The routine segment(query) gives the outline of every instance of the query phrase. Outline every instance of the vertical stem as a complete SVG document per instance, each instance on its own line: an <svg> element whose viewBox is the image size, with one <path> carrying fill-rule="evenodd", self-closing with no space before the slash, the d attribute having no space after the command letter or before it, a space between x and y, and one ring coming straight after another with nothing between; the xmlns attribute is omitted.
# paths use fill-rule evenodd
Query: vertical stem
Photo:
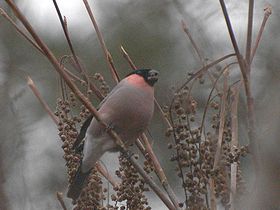
<svg viewBox="0 0 280 210"><path fill-rule="evenodd" d="M253 60L255 55L261 38L267 21L269 17L272 13L272 7L269 5L267 5L264 10L264 15L262 23L258 33L257 36L254 46L252 50L250 61L251 64Z"/></svg>
<svg viewBox="0 0 280 210"><path fill-rule="evenodd" d="M232 88L232 96L231 115L231 131L232 137L231 146L232 148L238 146L238 107L239 97L240 87L240 83L236 83ZM230 179L231 177L230 198L230 210L235 210L235 198L236 194L237 174L237 168L238 166L236 162L235 162L231 164L231 172Z"/></svg>
<svg viewBox="0 0 280 210"><path fill-rule="evenodd" d="M217 205L215 193L215 186L213 178L210 178L209 183L210 181L209 185L210 191L210 208L211 210L215 210L217 209Z"/></svg>
<svg viewBox="0 0 280 210"><path fill-rule="evenodd" d="M120 79L115 68L113 64L112 57L107 48L103 37L100 31L94 16L89 4L87 0L83 0L84 4L89 15L95 30L97 35L106 60L109 67L114 80L117 82L121 80Z"/></svg>
<svg viewBox="0 0 280 210"><path fill-rule="evenodd" d="M65 203L63 199L63 194L61 192L57 192L56 195L59 202L63 210L67 210Z"/></svg>
<svg viewBox="0 0 280 210"><path fill-rule="evenodd" d="M250 71L250 67L251 51L252 37L253 21L253 14L254 4L254 0L249 0L248 17L247 35L246 51L246 55L245 57L248 67L247 72L249 75Z"/></svg>
<svg viewBox="0 0 280 210"><path fill-rule="evenodd" d="M27 83L30 88L31 89L33 93L39 101L48 114L52 119L55 124L58 125L58 119L54 114L48 105L43 99L43 98L35 85L32 79L28 76L27 79Z"/></svg>
<svg viewBox="0 0 280 210"><path fill-rule="evenodd" d="M217 147L214 160L214 164L213 169L216 170L220 161L221 150L223 138L225 121L226 113L226 107L227 103L226 98L227 100L228 86L228 70L227 70L223 73L224 75L223 93L221 100L220 117L220 119L219 130Z"/></svg>

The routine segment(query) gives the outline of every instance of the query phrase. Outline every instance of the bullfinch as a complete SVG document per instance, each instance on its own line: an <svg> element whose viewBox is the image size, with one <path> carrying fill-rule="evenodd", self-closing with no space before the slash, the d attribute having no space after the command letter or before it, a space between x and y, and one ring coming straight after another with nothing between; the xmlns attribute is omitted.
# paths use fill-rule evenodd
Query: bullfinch
<svg viewBox="0 0 280 210"><path fill-rule="evenodd" d="M102 101L99 106L98 112L102 120L119 135L126 145L132 144L147 127L153 115L154 107L154 85L158 79L158 71L151 69L138 69L129 74L115 86L109 94ZM67 196L75 201L79 196L84 184L91 170L95 165L95 164L105 152L109 151L113 152L118 151L118 147L114 140L108 133L106 129L91 115L84 123L81 128L80 132L74 145L75 149L82 151L83 157L79 168L75 176L72 184L70 184L68 191Z"/></svg>

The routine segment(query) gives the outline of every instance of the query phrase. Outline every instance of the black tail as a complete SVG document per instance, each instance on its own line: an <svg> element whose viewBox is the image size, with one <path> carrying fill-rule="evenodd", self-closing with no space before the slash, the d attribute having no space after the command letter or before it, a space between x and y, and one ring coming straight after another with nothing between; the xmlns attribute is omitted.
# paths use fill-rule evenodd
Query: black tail
<svg viewBox="0 0 280 210"><path fill-rule="evenodd" d="M83 188L85 183L85 181L89 175L91 171L90 169L88 172L84 173L81 170L81 166L80 166L75 176L73 183L69 185L67 195L67 197L74 199L72 200L76 200L78 199Z"/></svg>

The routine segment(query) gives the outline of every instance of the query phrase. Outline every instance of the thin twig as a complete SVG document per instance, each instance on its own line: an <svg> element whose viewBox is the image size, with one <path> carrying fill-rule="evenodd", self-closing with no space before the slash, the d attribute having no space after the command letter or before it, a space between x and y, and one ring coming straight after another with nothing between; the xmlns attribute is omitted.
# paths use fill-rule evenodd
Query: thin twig
<svg viewBox="0 0 280 210"><path fill-rule="evenodd" d="M221 100L221 105L219 119L220 119L219 124L219 129L217 146L214 160L214 164L213 168L214 170L217 169L220 159L222 144L223 139L225 122L226 114L226 107L227 103L226 102L228 90L228 70L227 70L223 73L224 75L223 94Z"/></svg>
<svg viewBox="0 0 280 210"><path fill-rule="evenodd" d="M248 17L247 35L246 50L246 54L245 58L248 66L247 67L248 75L250 72L251 67L250 69L251 52L252 38L253 22L253 16L254 4L254 0L249 0Z"/></svg>
<svg viewBox="0 0 280 210"><path fill-rule="evenodd" d="M231 57L235 56L237 55L233 53L222 57L203 67L198 70L190 77L178 88L176 89L175 93L177 93L181 91L182 89L188 85L188 83L202 75L205 72L210 68L223 61ZM175 97L173 97L169 110L169 114L171 114L171 112L175 99Z"/></svg>
<svg viewBox="0 0 280 210"><path fill-rule="evenodd" d="M69 47L75 63L75 65L78 69L84 79L89 85L91 89L96 95L99 99L104 97L102 95L102 94L98 88L92 83L90 81L88 75L86 71L80 63L78 58L73 47L73 45L71 41L67 25L67 20L65 16L63 20L63 18L57 3L56 0L53 0L54 5L60 21L62 27Z"/></svg>
<svg viewBox="0 0 280 210"><path fill-rule="evenodd" d="M109 174L107 170L104 167L104 165L103 167L99 161L95 164L97 171L98 169L98 172L102 174L102 176L106 178L106 180L108 180L114 188L118 186L118 184L111 175L112 174Z"/></svg>
<svg viewBox="0 0 280 210"><path fill-rule="evenodd" d="M84 4L89 15L95 30L98 37L99 43L100 41L101 47L102 49L106 60L109 67L114 80L117 82L121 80L120 79L115 68L113 64L113 60L112 57L107 48L103 37L100 31L96 21L94 17L93 13L87 0L83 0Z"/></svg>
<svg viewBox="0 0 280 210"><path fill-rule="evenodd" d="M60 192L56 192L56 195L59 202L63 210L67 210L65 203L63 199L63 194Z"/></svg>
<svg viewBox="0 0 280 210"><path fill-rule="evenodd" d="M32 44L35 48L43 54L44 54L43 52L37 44L28 36L22 31L24 30L21 30L8 14L1 8L0 9L0 14L14 26L17 32L19 32L24 38L28 40L28 42Z"/></svg>
<svg viewBox="0 0 280 210"><path fill-rule="evenodd" d="M63 20L63 18L57 3L56 0L53 0L54 5L57 13L59 17L60 22L63 29L64 33L65 36L69 47L74 59L75 63L79 70L81 72L86 75L86 73L85 71L80 64L73 47L69 34L67 24L67 20L65 16Z"/></svg>
<svg viewBox="0 0 280 210"><path fill-rule="evenodd" d="M185 33L191 42L192 45L195 50L196 54L197 54L202 65L203 66L207 65L206 64L206 63L202 56L201 50L199 50L198 46L194 40L190 32L189 33L189 29L186 24L185 21L182 20L181 23L183 29ZM212 75L210 71L206 71L207 75L212 83L212 84L215 88L218 93L219 91L219 89L217 85L214 86L214 82L215 80Z"/></svg>
<svg viewBox="0 0 280 210"><path fill-rule="evenodd" d="M232 91L232 95L231 114L231 134L232 138L231 142L231 146L234 147L238 146L238 109L239 97L240 87L240 83L236 83L231 89ZM237 182L237 163L235 162L231 164L231 173L230 177L231 179L230 202L230 210L235 210L235 202Z"/></svg>
<svg viewBox="0 0 280 210"><path fill-rule="evenodd" d="M223 75L226 70L228 70L231 65L237 64L237 62L233 62L233 63L228 64L221 72L217 77L217 78L214 82L213 86L208 96L208 98L206 104L204 108L201 124L200 129L200 134L202 134L202 130L204 129L204 125L205 121L208 108L209 107L213 92L214 92L214 88L217 83L222 75Z"/></svg>
<svg viewBox="0 0 280 210"><path fill-rule="evenodd" d="M209 180L210 196L210 206L211 210L216 210L217 208L217 203L215 193L215 186L213 178L210 178Z"/></svg>
<svg viewBox="0 0 280 210"><path fill-rule="evenodd" d="M244 61L244 60L241 54L235 37L231 23L224 0L219 0L224 16L227 26L228 30L231 40L232 44L234 49L240 66L241 72L243 76L243 77L247 78L246 71L246 67Z"/></svg>
<svg viewBox="0 0 280 210"><path fill-rule="evenodd" d="M57 126L59 122L57 118L52 111L41 95L36 86L31 78L31 77L28 76L27 79L27 83L30 88L43 107L48 114L52 119Z"/></svg>
<svg viewBox="0 0 280 210"><path fill-rule="evenodd" d="M176 210L177 208L173 206L173 205L166 196L155 183L150 177L150 176L145 173L139 165L140 164L134 164L137 163L137 162L134 156L132 155L131 155L128 157L127 158L132 161L131 162L132 164L139 173L149 185L153 190L161 199L166 206L171 210Z"/></svg>
<svg viewBox="0 0 280 210"><path fill-rule="evenodd" d="M181 24L184 31L188 37L191 42L192 45L200 60L200 62L204 64L204 60L198 47L196 43L192 37L192 35L191 35L187 26L184 20L181 20Z"/></svg>
<svg viewBox="0 0 280 210"><path fill-rule="evenodd" d="M257 49L259 45L260 40L262 36L266 23L269 17L272 13L272 9L271 5L267 5L264 9L264 15L263 19L259 32L258 32L256 40L251 54L250 63L251 64L255 56Z"/></svg>
<svg viewBox="0 0 280 210"><path fill-rule="evenodd" d="M128 62L131 68L135 70L137 69L137 68L133 62L129 55L126 51L122 45L120 48L123 56Z"/></svg>
<svg viewBox="0 0 280 210"><path fill-rule="evenodd" d="M224 77L223 94L221 99L220 118L219 116L220 121L219 128L218 140L215 157L214 158L214 162L213 169L215 170L217 167L220 160L220 156L221 148L223 138L225 119L226 101L228 90L227 92L228 86L227 82L228 78L228 72L227 67L223 73ZM209 179L210 197L210 202L211 210L216 210L217 208L217 203L215 193L215 182L213 178L211 178Z"/></svg>
<svg viewBox="0 0 280 210"><path fill-rule="evenodd" d="M162 185L167 193L170 199L176 208L176 209L180 209L179 205L179 201L173 190L169 184L166 176L163 169L160 164L160 163L153 150L146 135L142 133L141 138L143 140L145 147L146 145L146 150L149 155L154 166L157 174L160 180Z"/></svg>

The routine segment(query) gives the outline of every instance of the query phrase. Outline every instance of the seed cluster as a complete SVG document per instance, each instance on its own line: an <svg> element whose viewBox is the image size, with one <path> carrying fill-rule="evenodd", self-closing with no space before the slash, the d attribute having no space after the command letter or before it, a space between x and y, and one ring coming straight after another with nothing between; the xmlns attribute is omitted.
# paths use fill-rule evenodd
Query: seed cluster
<svg viewBox="0 0 280 210"><path fill-rule="evenodd" d="M99 73L95 73L93 77L96 81L98 81L100 85L99 88L102 94L105 96L109 93L110 89L110 88L103 76Z"/></svg>
<svg viewBox="0 0 280 210"><path fill-rule="evenodd" d="M81 157L81 154L75 153L75 150L73 149L73 145L76 140L78 133L76 126L77 123L81 122L81 118L79 117L74 117L70 114L71 106L71 100L65 100L59 99L57 103L57 106L55 114L59 119L58 129L60 138L63 142L62 147L64 154L63 156L66 161L67 172L68 174L68 179L69 183L72 183L79 166Z"/></svg>
<svg viewBox="0 0 280 210"><path fill-rule="evenodd" d="M77 138L78 134L77 128L81 122L85 120L90 114L88 110L84 106L80 106L80 111L77 116L73 116L72 112L77 103L76 99L73 93L69 93L68 99L58 99L57 106L55 114L59 119L58 129L60 138L63 142L62 146L64 153L63 157L66 161L66 164L68 176L68 180L70 184L73 183L76 173L80 165L80 162L83 155L81 151L77 151L73 146ZM74 208L75 210L84 209L102 209L102 201L105 197L102 190L102 181L98 173L94 168L91 173L84 187L78 200L72 202L76 204Z"/></svg>
<svg viewBox="0 0 280 210"><path fill-rule="evenodd" d="M119 158L120 166L118 170L117 169L116 174L121 180L121 184L113 190L117 193L111 196L112 201L114 201L116 205L114 207L110 205L110 208L116 209L117 204L120 204L125 201L125 204L120 206L119 208L120 210L129 209L145 210L149 210L152 208L148 206L148 202L146 196L145 198L144 192L148 191L149 190L146 186L144 181L137 172L130 162L121 154Z"/></svg>
<svg viewBox="0 0 280 210"><path fill-rule="evenodd" d="M88 179L88 183L87 184L83 189L75 207L74 210L89 209L103 210L102 202L102 200L105 200L106 198L102 189L102 180L96 170L92 170L92 171Z"/></svg>
<svg viewBox="0 0 280 210"><path fill-rule="evenodd" d="M214 182L214 187L213 191L217 200L219 200L224 207L229 207L230 195L231 164L236 163L238 167L237 176L237 189L240 196L240 191L244 189L244 183L242 180L241 171L239 166L240 158L245 156L248 152L247 146L232 146L231 142L232 138L231 133L231 121L229 113L226 117L226 119L221 148L221 155L218 166L214 168L215 155L217 150L218 137L220 117L220 105L219 101L212 101L209 107L212 119L210 123L204 123L202 128L202 123L198 119L206 120L199 115L198 104L191 94L187 86L175 94L173 103L169 109L165 109L166 116L169 117L172 123L172 127L167 128L166 133L167 137L173 137L175 143L169 143L168 148L173 150L174 152L170 160L177 163L176 171L178 176L182 179L182 186L185 191L185 204L188 209L210 209L210 198L209 194L211 186L210 183L212 179ZM207 128L208 132L205 131Z"/></svg>

